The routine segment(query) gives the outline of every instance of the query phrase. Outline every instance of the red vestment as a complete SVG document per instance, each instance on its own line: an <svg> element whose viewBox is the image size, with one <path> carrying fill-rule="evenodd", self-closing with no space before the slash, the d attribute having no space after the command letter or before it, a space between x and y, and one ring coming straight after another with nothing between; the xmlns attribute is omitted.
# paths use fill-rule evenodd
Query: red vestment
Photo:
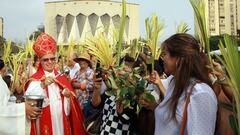
<svg viewBox="0 0 240 135"><path fill-rule="evenodd" d="M64 105L63 100L64 102L64 97L61 93L62 109L63 119L64 131L64 135L86 135L85 129L84 129L83 125L84 117L82 111L78 102L75 96L74 95L74 91L72 87L68 81L66 76L64 75L63 75L56 78L56 82L61 90L63 90L63 88L68 88L71 92L69 99L70 97L70 108L71 108L69 117L68 115L67 117L64 110ZM43 108L41 117L39 118L40 128L40 134L43 135L53 135L52 125L50 107L50 103L48 106ZM31 81L36 80L44 81L45 75L45 74L41 66L40 66L38 70L29 80L26 84L25 86L25 90L26 90ZM32 121L31 124L31 135L36 135L36 122ZM49 96L48 93L48 87L46 87L47 98ZM58 73L55 69L53 74L57 75Z"/></svg>

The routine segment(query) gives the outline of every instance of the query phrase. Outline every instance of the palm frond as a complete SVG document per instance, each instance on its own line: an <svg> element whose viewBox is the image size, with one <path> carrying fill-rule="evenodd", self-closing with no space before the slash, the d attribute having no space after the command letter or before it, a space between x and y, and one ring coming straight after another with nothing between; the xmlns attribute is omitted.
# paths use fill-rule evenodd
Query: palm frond
<svg viewBox="0 0 240 135"><path fill-rule="evenodd" d="M60 66L61 64L60 71L62 71L64 70L64 63L66 63L65 58L67 54L65 50L65 49L64 45L59 44L58 47L58 59L60 55L61 59L59 59L57 60L61 63Z"/></svg>
<svg viewBox="0 0 240 135"><path fill-rule="evenodd" d="M123 38L126 22L126 1L124 0L122 0L122 11L121 22L120 26L119 35L117 46L117 63L120 64L121 55L123 43L123 40L124 42Z"/></svg>
<svg viewBox="0 0 240 135"><path fill-rule="evenodd" d="M147 36L147 44L151 50L153 58L156 59L158 59L157 55L156 55L158 50L159 50L158 42L160 35L163 31L163 30L165 27L165 25L163 21L159 21L158 18L158 16L154 14L151 18L152 19L147 18L145 21L146 30ZM154 68L154 62L152 62L152 68Z"/></svg>
<svg viewBox="0 0 240 135"><path fill-rule="evenodd" d="M34 55L33 45L35 41L33 40L29 40L31 39L27 38L27 41L24 48L25 50L26 55L31 57L35 56ZM33 39L34 39L34 38L33 37Z"/></svg>
<svg viewBox="0 0 240 135"><path fill-rule="evenodd" d="M70 59L71 55L72 52L73 54L75 44L74 40L70 40L67 51L66 58L69 59Z"/></svg>
<svg viewBox="0 0 240 135"><path fill-rule="evenodd" d="M139 51L140 53L141 48L141 45L138 39L134 39L130 44L130 51L129 49L130 53L129 52L130 56L134 58L134 60L137 56Z"/></svg>
<svg viewBox="0 0 240 135"><path fill-rule="evenodd" d="M86 45L84 46L88 49L89 53L97 57L101 64L101 65L106 67L107 68L108 68L114 65L115 62L114 57L114 48L113 46L107 38L104 33L100 33L99 35L90 39L88 39Z"/></svg>
<svg viewBox="0 0 240 135"><path fill-rule="evenodd" d="M187 33L190 29L187 23L186 22L182 22L177 26L176 31L176 33Z"/></svg>
<svg viewBox="0 0 240 135"><path fill-rule="evenodd" d="M85 49L83 44L78 44L77 47L77 54L81 54L84 50L85 52L86 47Z"/></svg>
<svg viewBox="0 0 240 135"><path fill-rule="evenodd" d="M238 123L240 123L240 73L239 75L240 67L240 55L238 51L237 41L229 36L230 35L224 35L224 42L221 41L219 47L223 58L220 57L216 55L217 57L223 64L226 69L229 79L228 79L233 89L233 94L236 104L236 111ZM240 125L238 125L238 131L240 131Z"/></svg>
<svg viewBox="0 0 240 135"><path fill-rule="evenodd" d="M4 48L3 53L3 59L4 63L8 64L10 61L9 57L11 53L11 42L12 44L11 40L8 40L7 45L5 43L4 46L3 50Z"/></svg>
<svg viewBox="0 0 240 135"><path fill-rule="evenodd" d="M212 59L210 53L210 41L209 32L207 28L206 15L205 8L206 8L204 0L190 0L190 2L192 6L194 11L195 17L197 24L197 37L198 37L200 41L200 45L202 46L202 51L204 52L206 50L208 58L209 58L211 69L213 69Z"/></svg>
<svg viewBox="0 0 240 135"><path fill-rule="evenodd" d="M16 86L19 80L19 76L18 74L20 67L21 64L24 64L25 59L26 55L26 52L20 51L20 52L16 54L12 54L11 58L10 56L11 64L10 69L11 69L13 76L13 82L11 86L12 93L16 88Z"/></svg>

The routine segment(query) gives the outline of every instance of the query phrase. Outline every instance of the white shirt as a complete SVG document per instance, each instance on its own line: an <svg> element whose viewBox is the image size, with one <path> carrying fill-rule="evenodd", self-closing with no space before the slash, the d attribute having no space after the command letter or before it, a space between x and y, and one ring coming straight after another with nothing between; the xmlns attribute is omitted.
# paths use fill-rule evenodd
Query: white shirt
<svg viewBox="0 0 240 135"><path fill-rule="evenodd" d="M78 72L80 69L80 65L77 63L76 62L73 68L70 68L70 73L69 74L71 79L73 79L77 71Z"/></svg>
<svg viewBox="0 0 240 135"><path fill-rule="evenodd" d="M0 94L1 92L0 97L0 106L6 106L8 103L8 101L10 97L10 92L7 85L3 79L1 75L0 76Z"/></svg>
<svg viewBox="0 0 240 135"><path fill-rule="evenodd" d="M62 109L59 107L62 107L62 103L60 94L60 90L58 85L54 83L53 83L48 86L48 88L49 98L44 99L43 107L45 107L49 105L50 103L50 107L51 117L52 123L53 135L62 135L64 134L63 119ZM47 97L46 95L46 91L41 87L41 82L39 81L32 81L27 89L25 94L28 95L41 95ZM64 110L67 116L70 112L70 102L68 98L64 97ZM55 76L54 72L50 73L45 71L44 70L46 77L52 76L53 77Z"/></svg>
<svg viewBox="0 0 240 135"><path fill-rule="evenodd" d="M213 135L215 130L215 126L217 111L217 100L214 92L213 91L207 84L203 83L199 83L194 86L191 97L190 98L190 103L188 104L187 113L188 113L187 118L187 122L185 131L185 135ZM168 89L167 89L165 98L164 99L158 106L155 110L155 135L179 135L180 133L181 122L184 108L185 98L186 100L185 94L182 95L179 99L177 107L176 114L177 122L169 118L169 117L171 113L168 108L168 102L166 102L170 99L175 83L174 85L174 80L170 81L173 77L174 76L170 76L168 79L169 85ZM192 86L189 86L188 91L189 89Z"/></svg>
<svg viewBox="0 0 240 135"><path fill-rule="evenodd" d="M25 105L24 103L18 104L12 104L14 103L9 104L10 91L9 90L6 83L5 82L2 78L1 74L0 77L0 118L0 135L29 135L30 133L30 124L26 119Z"/></svg>

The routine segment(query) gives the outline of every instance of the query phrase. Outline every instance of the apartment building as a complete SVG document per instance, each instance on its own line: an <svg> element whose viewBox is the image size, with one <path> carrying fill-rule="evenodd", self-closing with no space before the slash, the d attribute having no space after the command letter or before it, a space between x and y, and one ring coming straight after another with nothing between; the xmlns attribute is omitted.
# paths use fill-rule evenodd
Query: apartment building
<svg viewBox="0 0 240 135"><path fill-rule="evenodd" d="M206 8L206 15L207 25L209 32L210 35L212 36L225 34L226 33L232 35L237 35L240 30L240 0L205 0Z"/></svg>

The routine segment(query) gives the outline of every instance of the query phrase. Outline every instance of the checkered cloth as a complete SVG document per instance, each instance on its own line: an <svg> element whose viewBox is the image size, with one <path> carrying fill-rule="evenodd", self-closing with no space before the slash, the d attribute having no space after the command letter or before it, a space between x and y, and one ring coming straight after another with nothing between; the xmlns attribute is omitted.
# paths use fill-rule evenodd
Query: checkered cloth
<svg viewBox="0 0 240 135"><path fill-rule="evenodd" d="M128 115L134 113L135 115L135 110L132 109L132 110L129 109L128 108L127 113L124 112L126 112L125 110L122 114L118 114L116 111L116 101L115 103L116 98L115 96L111 96L111 97L106 98L105 103L103 109L103 113L101 129L101 135L127 135L132 134L132 129L131 124L134 120L133 121L132 115ZM129 110L132 112L129 113Z"/></svg>

